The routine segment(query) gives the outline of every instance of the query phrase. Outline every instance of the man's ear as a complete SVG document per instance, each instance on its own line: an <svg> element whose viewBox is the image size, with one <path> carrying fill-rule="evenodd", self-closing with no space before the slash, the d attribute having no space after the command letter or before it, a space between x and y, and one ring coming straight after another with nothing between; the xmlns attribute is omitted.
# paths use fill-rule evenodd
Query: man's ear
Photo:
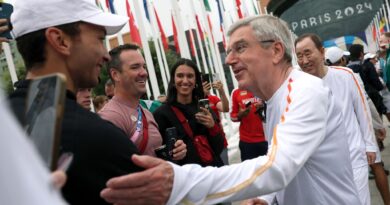
<svg viewBox="0 0 390 205"><path fill-rule="evenodd" d="M56 51L64 55L70 55L71 52L70 49L72 43L71 38L70 36L66 34L61 30L55 27L48 27L45 32L45 36L49 45Z"/></svg>
<svg viewBox="0 0 390 205"><path fill-rule="evenodd" d="M273 43L272 47L273 53L274 54L273 57L273 63L276 64L280 63L283 60L285 52L285 48L282 44L281 42L275 41L277 42Z"/></svg>
<svg viewBox="0 0 390 205"><path fill-rule="evenodd" d="M111 75L114 82L116 82L120 81L120 78L119 73L120 73L117 69L111 68L109 70L109 74Z"/></svg>

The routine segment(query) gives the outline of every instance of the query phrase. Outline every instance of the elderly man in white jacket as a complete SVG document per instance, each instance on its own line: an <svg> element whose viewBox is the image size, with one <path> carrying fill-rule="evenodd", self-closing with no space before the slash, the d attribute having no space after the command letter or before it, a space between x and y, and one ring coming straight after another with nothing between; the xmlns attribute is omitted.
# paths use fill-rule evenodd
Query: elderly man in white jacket
<svg viewBox="0 0 390 205"><path fill-rule="evenodd" d="M219 168L211 167L203 168L197 165L189 165L179 166L148 157L133 157L134 162L146 168L145 171L112 179L107 184L107 189L103 190L101 194L108 202L122 204L147 204L149 199L144 198L143 192L149 190L167 194L155 200L153 204L214 204L227 201L236 201L270 193L277 192L274 200L281 204L311 205L348 204L360 204L353 178L344 123L342 123L341 107L337 105L330 91L323 84L322 80L292 68L291 62L293 46L290 32L285 22L275 17L267 15L262 15L241 20L235 23L229 30L229 36L228 55L226 61L231 67L239 84L240 88L247 89L266 101L267 106L266 119L266 135L270 144L268 154L242 163Z"/></svg>
<svg viewBox="0 0 390 205"><path fill-rule="evenodd" d="M327 87L331 90L338 102L342 107L343 120L345 124L346 134L344 137L348 138L349 148L355 183L357 187L362 204L371 204L368 182L368 164L373 164L375 160L375 153L378 149L372 127L371 120L371 114L367 102L364 89L359 85L358 80L351 69L343 67L329 67L324 64L324 58L325 50L322 45L322 41L318 35L309 33L300 36L295 42L296 51L298 59L298 63L302 70L322 79Z"/></svg>

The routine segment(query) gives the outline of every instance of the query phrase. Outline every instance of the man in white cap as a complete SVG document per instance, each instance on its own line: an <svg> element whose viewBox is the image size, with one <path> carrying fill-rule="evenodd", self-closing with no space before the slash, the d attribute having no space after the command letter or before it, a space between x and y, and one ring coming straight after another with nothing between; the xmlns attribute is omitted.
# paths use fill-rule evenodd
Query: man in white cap
<svg viewBox="0 0 390 205"><path fill-rule="evenodd" d="M325 61L327 65L332 66L341 66L345 67L347 64L347 60L345 56L349 56L351 54L347 51L344 51L338 47L334 46L326 49L325 54Z"/></svg>
<svg viewBox="0 0 390 205"><path fill-rule="evenodd" d="M71 204L108 204L98 195L105 186L106 181L112 177L142 170L131 161L131 155L139 152L131 141L120 129L110 123L103 120L95 114L84 109L77 104L75 94L78 89L95 87L98 83L101 67L110 59L104 44L106 34L115 34L124 26L128 18L102 12L91 0L16 0L14 6L14 12L10 19L14 27L13 32L16 39L18 49L24 60L27 72L27 80L22 80L16 85L17 89L10 97L12 107L20 122L24 122L26 96L30 79L53 73L61 73L66 76L66 85L67 89L61 135L61 153L72 152L74 157L67 174L68 178L67 182L62 190L64 198ZM159 195L159 192L148 191L152 195Z"/></svg>

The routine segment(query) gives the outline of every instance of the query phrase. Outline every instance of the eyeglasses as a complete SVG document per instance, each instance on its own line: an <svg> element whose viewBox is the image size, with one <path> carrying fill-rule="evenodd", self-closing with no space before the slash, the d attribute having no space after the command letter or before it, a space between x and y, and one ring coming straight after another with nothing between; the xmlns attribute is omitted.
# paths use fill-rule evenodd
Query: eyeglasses
<svg viewBox="0 0 390 205"><path fill-rule="evenodd" d="M244 40L241 40L237 42L232 46L232 48L227 50L227 55L229 55L231 53L236 54L240 54L244 52L251 44L248 42ZM267 40L256 41L256 42L261 43L272 43L276 41L272 39L269 39Z"/></svg>

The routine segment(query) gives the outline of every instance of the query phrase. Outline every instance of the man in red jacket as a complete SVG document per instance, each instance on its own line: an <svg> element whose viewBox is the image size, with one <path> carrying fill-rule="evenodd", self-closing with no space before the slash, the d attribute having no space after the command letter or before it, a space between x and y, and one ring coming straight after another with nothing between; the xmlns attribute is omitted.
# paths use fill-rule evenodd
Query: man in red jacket
<svg viewBox="0 0 390 205"><path fill-rule="evenodd" d="M239 148L241 153L241 161L258 157L267 153L268 143L265 139L262 121L260 117L260 109L264 106L263 101L259 98L254 96L251 92L245 90L235 89L232 94L232 107L230 115L232 121L236 122L240 122L239 134L240 134Z"/></svg>

